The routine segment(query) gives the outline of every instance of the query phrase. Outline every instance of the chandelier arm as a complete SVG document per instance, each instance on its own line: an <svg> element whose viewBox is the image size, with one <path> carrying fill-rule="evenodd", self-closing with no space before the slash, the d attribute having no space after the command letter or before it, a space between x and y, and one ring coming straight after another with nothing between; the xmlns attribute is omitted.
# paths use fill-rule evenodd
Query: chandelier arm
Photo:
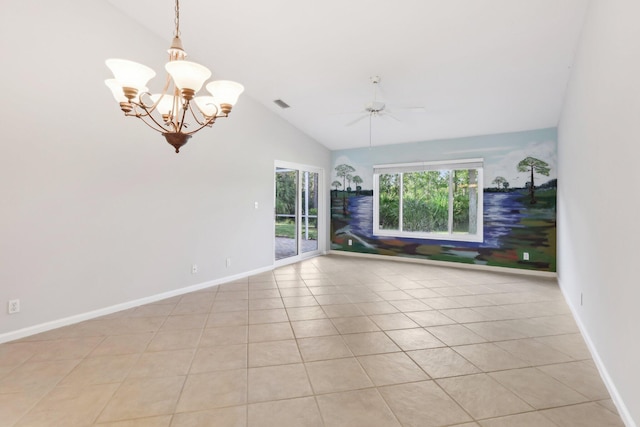
<svg viewBox="0 0 640 427"><path fill-rule="evenodd" d="M186 101L186 106L183 106L182 111L183 109L182 116L182 117L176 130L177 131L175 132L182 133L182 128L184 127L185 123L185 119L187 111L190 107L190 102L188 101Z"/></svg>
<svg viewBox="0 0 640 427"><path fill-rule="evenodd" d="M155 131L161 133L166 133L166 131L151 115L148 115L144 116L137 116L142 122ZM158 127L154 126L145 119L145 117L150 117L155 124L160 127Z"/></svg>
<svg viewBox="0 0 640 427"><path fill-rule="evenodd" d="M189 107L189 108L191 115L197 124L201 126L198 130L202 129L202 127L207 126L208 126L214 123L217 117L218 109L216 105L216 112L212 117L208 118L204 114L200 114L204 119L205 120L200 120L194 111L194 109L190 102ZM194 133L195 131L191 132L188 133Z"/></svg>

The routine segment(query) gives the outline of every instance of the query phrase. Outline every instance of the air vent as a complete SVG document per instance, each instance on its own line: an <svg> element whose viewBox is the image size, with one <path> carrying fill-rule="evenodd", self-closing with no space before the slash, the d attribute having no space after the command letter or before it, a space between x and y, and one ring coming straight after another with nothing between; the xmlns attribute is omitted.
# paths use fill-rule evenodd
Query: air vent
<svg viewBox="0 0 640 427"><path fill-rule="evenodd" d="M275 100L273 102L281 108L284 109L290 108L290 106L286 103L280 99Z"/></svg>

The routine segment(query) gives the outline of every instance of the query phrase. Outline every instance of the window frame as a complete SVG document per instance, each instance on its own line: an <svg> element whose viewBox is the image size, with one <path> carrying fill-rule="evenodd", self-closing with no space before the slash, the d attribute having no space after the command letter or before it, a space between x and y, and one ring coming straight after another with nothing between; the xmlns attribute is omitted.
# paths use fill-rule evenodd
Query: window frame
<svg viewBox="0 0 640 427"><path fill-rule="evenodd" d="M483 180L484 158L465 159L388 164L373 165L373 236L390 237L469 242L483 242ZM447 233L435 232L403 231L404 180L403 173L421 172L433 170L447 170L451 172L458 170L466 170L474 168L477 172L477 199L476 234L462 233L454 233L452 229L453 225L453 202L454 198L452 182L453 173L449 173L449 192L448 229ZM380 203L379 178L380 174L400 174L399 184L399 224L397 230L380 229L380 217L379 213Z"/></svg>

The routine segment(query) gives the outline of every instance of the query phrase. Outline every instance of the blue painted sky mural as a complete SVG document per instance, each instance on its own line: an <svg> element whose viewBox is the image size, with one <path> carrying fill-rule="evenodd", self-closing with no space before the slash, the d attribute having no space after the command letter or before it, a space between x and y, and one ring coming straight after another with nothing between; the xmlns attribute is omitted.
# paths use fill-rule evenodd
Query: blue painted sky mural
<svg viewBox="0 0 640 427"><path fill-rule="evenodd" d="M556 239L557 129L543 129L533 131L445 140L336 151L333 155L332 182L344 182L344 178L337 175L336 166L346 164L356 169L349 175L360 177L362 181L358 186L352 182L350 186L352 191L346 191L349 184L332 188L331 195L332 216L331 221L332 249L356 252L486 265L553 272L556 267ZM481 157L484 161L483 187L484 203L483 214L484 234L482 242L469 242L373 236L373 165L466 159ZM534 195L532 204L530 168L518 167L524 159L536 159L542 162L539 168L534 167Z"/></svg>

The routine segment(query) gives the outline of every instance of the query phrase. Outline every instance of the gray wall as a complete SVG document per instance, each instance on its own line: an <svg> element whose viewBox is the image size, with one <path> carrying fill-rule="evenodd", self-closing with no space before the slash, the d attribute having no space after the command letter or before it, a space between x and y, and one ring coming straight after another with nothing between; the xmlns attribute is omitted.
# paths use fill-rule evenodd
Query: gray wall
<svg viewBox="0 0 640 427"><path fill-rule="evenodd" d="M616 387L612 390L623 404L620 408L628 426L640 424L640 309L640 282L638 278L637 261L640 254L637 222L640 205L637 188L640 147L640 29L637 22L640 11L640 3L634 0L593 0L586 21L559 128L559 191L558 195L559 279L561 287L595 353L605 378Z"/></svg>
<svg viewBox="0 0 640 427"><path fill-rule="evenodd" d="M105 2L12 0L2 2L0 37L3 41L0 115L3 129L0 174L0 338L10 332L198 284L269 267L273 265L273 237L274 159L329 168L330 152L251 99L249 87L230 117L195 135L178 155L164 139L136 119L124 117L102 80L111 76L103 61L110 57L122 57L143 63L162 71L169 40L156 38ZM20 298L22 307L20 314L6 315L7 300ZM208 66L215 67L208 59L192 57ZM164 77L161 72L155 79L160 90ZM191 275L191 264L199 265L199 273ZM225 267L226 257L232 258L232 267Z"/></svg>

